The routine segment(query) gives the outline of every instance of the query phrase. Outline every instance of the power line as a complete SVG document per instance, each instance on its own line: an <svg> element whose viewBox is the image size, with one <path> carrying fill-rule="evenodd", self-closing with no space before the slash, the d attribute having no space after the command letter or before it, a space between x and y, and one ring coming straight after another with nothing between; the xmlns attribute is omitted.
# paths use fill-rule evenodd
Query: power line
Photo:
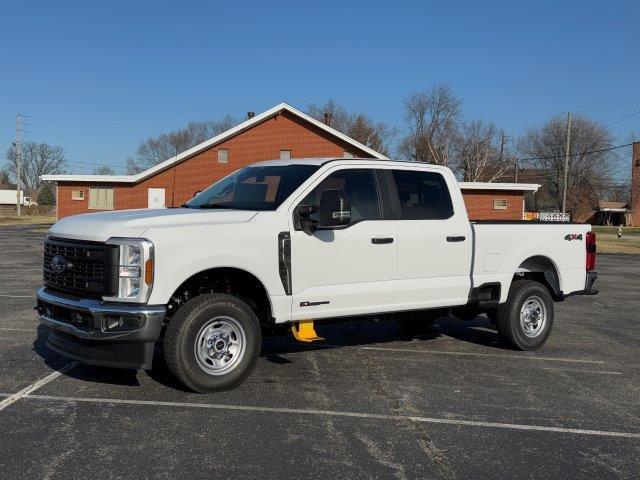
<svg viewBox="0 0 640 480"><path fill-rule="evenodd" d="M615 150L621 148L632 146L634 142L625 144L614 146L602 149L584 152L569 154L568 157L580 156L585 155L605 152ZM545 157L540 157L520 158L517 160L522 161L546 160L562 158L566 158L564 154L562 155L551 156Z"/></svg>
<svg viewBox="0 0 640 480"><path fill-rule="evenodd" d="M640 114L640 110L637 111L631 114L620 117L604 122L607 125L618 123L623 120L633 117L639 114Z"/></svg>
<svg viewBox="0 0 640 480"><path fill-rule="evenodd" d="M580 113L584 113L609 109L635 102L636 101L640 100L640 97L635 97L628 100L614 104L609 105L605 106L588 109L582 110L575 110L575 112Z"/></svg>

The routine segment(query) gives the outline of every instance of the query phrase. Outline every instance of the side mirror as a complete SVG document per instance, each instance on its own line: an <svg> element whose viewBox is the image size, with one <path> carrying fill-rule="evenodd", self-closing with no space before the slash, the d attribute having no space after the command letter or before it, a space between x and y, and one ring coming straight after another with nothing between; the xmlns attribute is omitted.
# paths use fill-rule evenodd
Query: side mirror
<svg viewBox="0 0 640 480"><path fill-rule="evenodd" d="M318 214L320 227L336 227L349 225L351 221L351 203L347 194L343 190L337 189L327 189L322 192L320 200L320 204Z"/></svg>
<svg viewBox="0 0 640 480"><path fill-rule="evenodd" d="M194 198L201 193L203 192L201 191L198 191L194 192L192 199L193 198Z"/></svg>
<svg viewBox="0 0 640 480"><path fill-rule="evenodd" d="M309 235L311 235L315 232L318 227L318 221L310 217L318 212L318 207L315 205L303 205L298 206L296 210L298 218L299 226L300 228L296 227L296 229L300 229Z"/></svg>

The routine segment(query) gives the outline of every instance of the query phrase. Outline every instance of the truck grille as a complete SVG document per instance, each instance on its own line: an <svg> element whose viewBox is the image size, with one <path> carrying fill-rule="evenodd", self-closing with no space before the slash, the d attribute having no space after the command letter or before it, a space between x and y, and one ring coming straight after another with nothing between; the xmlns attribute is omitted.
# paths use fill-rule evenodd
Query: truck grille
<svg viewBox="0 0 640 480"><path fill-rule="evenodd" d="M45 285L49 288L64 292L94 296L108 295L116 293L117 283L118 247L99 243L73 241L50 238L45 241L44 248L44 259L43 280Z"/></svg>

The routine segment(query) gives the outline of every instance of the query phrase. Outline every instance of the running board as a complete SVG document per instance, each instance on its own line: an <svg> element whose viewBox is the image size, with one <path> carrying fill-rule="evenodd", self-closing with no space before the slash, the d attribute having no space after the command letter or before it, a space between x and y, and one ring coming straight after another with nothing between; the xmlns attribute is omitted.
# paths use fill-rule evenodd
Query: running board
<svg viewBox="0 0 640 480"><path fill-rule="evenodd" d="M311 320L307 321L301 321L292 323L291 328L293 335L296 340L303 342L312 342L321 340L325 340L316 334L314 327L314 322Z"/></svg>

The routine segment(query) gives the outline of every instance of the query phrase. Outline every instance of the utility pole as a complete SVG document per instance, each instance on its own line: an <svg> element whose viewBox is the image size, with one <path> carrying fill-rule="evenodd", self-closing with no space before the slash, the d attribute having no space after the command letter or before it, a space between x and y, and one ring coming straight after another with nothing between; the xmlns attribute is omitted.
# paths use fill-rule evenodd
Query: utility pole
<svg viewBox="0 0 640 480"><path fill-rule="evenodd" d="M571 133L571 124L572 116L571 112L567 112L567 123L566 142L565 161L564 168L563 191L562 213L566 213L567 186L568 182L568 174L570 153L571 141L570 135Z"/></svg>
<svg viewBox="0 0 640 480"><path fill-rule="evenodd" d="M16 140L15 144L16 152L16 196L17 216L21 218L21 153L22 131L22 115L17 113L16 118Z"/></svg>

